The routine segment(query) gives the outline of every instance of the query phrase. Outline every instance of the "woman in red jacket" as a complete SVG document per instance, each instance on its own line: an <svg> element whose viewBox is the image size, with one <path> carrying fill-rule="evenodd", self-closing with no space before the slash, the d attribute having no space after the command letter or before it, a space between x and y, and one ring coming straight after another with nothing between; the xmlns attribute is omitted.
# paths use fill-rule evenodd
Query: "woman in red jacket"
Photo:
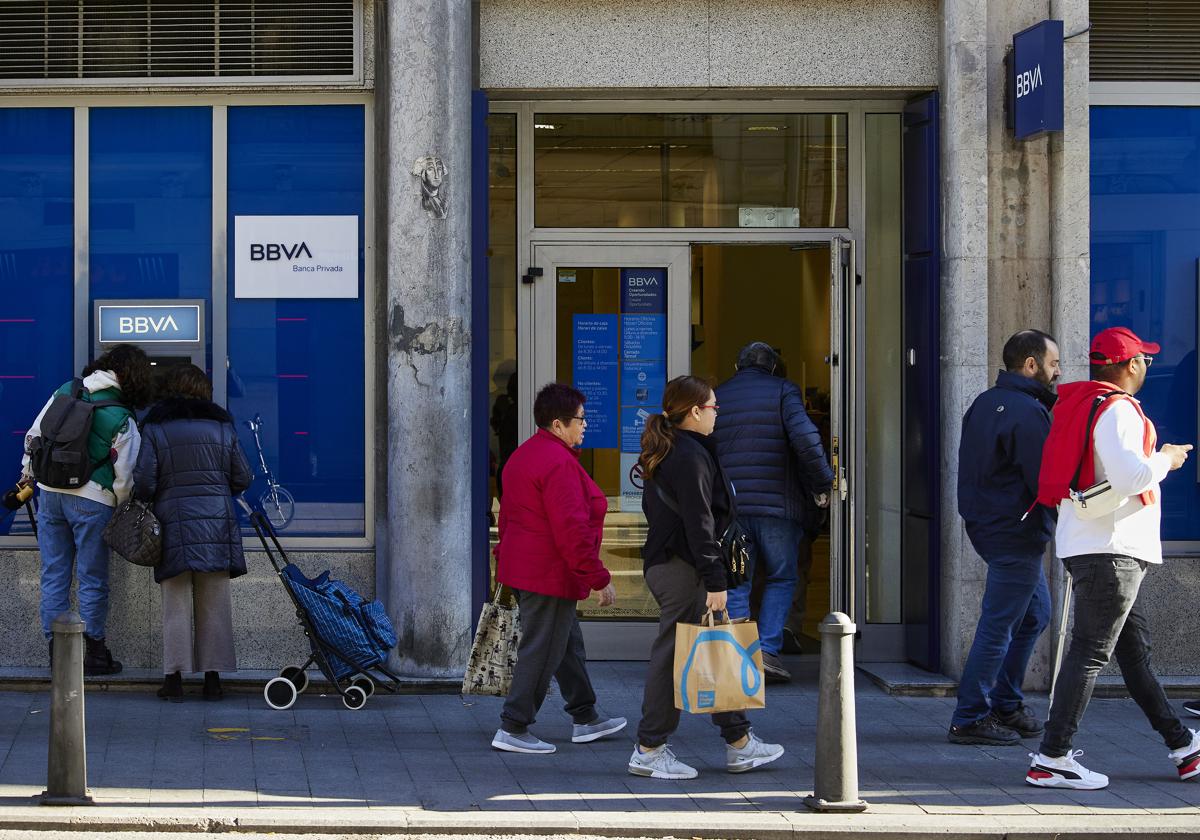
<svg viewBox="0 0 1200 840"><path fill-rule="evenodd" d="M557 679L567 712L574 720L572 743L587 743L625 728L625 718L602 718L595 709L596 698L587 671L583 639L576 613L577 603L596 590L601 607L616 602L610 574L598 557L608 500L580 463L575 449L582 444L586 428L583 394L568 385L554 383L543 387L535 399L534 416L538 431L512 454L504 466L504 491L499 518L499 543L496 548L497 581L514 589L518 598L522 634L511 687L491 746L503 751L548 754L557 748L528 732L548 690L551 676Z"/></svg>

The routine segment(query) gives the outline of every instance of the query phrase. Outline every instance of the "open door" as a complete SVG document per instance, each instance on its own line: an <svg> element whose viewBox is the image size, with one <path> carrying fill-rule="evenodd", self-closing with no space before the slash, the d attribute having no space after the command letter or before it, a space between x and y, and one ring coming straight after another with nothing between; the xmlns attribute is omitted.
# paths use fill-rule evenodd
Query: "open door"
<svg viewBox="0 0 1200 840"><path fill-rule="evenodd" d="M940 345L940 248L938 94L930 93L909 102L903 113L903 344L905 352L902 392L903 481L902 486L902 607L907 659L933 672L940 669Z"/></svg>
<svg viewBox="0 0 1200 840"><path fill-rule="evenodd" d="M852 484L857 466L858 445L854 407L858 390L858 346L859 334L854 241L835 236L830 242L830 279L831 352L829 357L831 386L830 418L831 428L829 455L834 476L834 485L830 503L830 609L848 614L852 620L857 620L856 565L856 509Z"/></svg>

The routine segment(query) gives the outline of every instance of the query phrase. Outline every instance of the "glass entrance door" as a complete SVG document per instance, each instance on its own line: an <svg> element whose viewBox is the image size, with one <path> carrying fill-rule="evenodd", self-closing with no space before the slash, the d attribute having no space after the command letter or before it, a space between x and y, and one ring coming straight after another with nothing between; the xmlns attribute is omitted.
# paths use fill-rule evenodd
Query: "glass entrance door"
<svg viewBox="0 0 1200 840"><path fill-rule="evenodd" d="M641 479L636 467L644 418L661 409L662 391L669 378L687 371L687 295L689 251L683 246L652 246L534 245L531 265L536 267L527 281L531 329L521 348L532 356L521 368L534 373L523 381L520 439L533 434L532 401L539 387L554 380L571 384L586 395L587 430L580 461L609 498L600 558L612 573L617 595L616 607L599 608L594 600L579 604L591 658L644 659L658 616L657 606L643 583L641 551L647 526L641 511Z"/></svg>

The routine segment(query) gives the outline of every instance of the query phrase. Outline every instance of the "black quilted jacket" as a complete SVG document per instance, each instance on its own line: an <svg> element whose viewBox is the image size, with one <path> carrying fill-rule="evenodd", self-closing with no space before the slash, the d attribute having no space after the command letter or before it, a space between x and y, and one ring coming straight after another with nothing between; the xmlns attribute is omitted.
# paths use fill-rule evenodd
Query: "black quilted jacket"
<svg viewBox="0 0 1200 840"><path fill-rule="evenodd" d="M231 416L216 404L204 400L168 399L153 406L143 421L141 446L134 474L134 497L151 503L163 527L163 555L154 577L159 582L185 572L228 572L232 578L246 573L241 535L232 496L245 490L253 477L240 446Z"/></svg>
<svg viewBox="0 0 1200 840"><path fill-rule="evenodd" d="M720 411L714 433L722 465L736 490L739 514L745 516L771 516L803 522L812 505L811 494L828 492L832 486L833 476L816 427L807 415L799 387L756 366L741 370L715 390Z"/></svg>

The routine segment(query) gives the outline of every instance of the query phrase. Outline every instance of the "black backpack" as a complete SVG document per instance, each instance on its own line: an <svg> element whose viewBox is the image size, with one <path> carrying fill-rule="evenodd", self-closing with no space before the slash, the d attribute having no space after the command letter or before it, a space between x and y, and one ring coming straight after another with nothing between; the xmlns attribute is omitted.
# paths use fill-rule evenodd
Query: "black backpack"
<svg viewBox="0 0 1200 840"><path fill-rule="evenodd" d="M81 380L76 377L67 393L56 395L40 421L40 436L32 438L29 444L30 466L37 481L47 487L63 489L77 489L87 484L93 472L110 461L110 455L94 463L89 456L89 444L95 410L106 407L120 407L128 409L122 402L113 400L92 401Z"/></svg>

